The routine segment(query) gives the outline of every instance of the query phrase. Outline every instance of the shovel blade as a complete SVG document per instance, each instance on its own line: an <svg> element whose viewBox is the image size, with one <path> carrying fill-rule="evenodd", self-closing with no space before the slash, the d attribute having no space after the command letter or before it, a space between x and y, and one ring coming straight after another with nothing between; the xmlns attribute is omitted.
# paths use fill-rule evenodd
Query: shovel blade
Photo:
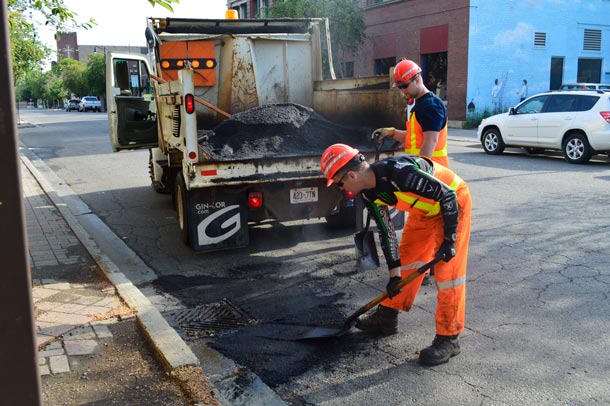
<svg viewBox="0 0 610 406"><path fill-rule="evenodd" d="M364 230L355 234L354 238L356 249L356 256L358 269L362 271L379 268L380 264L378 253L374 238L374 231L364 231Z"/></svg>
<svg viewBox="0 0 610 406"><path fill-rule="evenodd" d="M306 332L301 336L292 341L311 341L323 339L334 338L341 336L345 333L344 329L334 328L316 327Z"/></svg>

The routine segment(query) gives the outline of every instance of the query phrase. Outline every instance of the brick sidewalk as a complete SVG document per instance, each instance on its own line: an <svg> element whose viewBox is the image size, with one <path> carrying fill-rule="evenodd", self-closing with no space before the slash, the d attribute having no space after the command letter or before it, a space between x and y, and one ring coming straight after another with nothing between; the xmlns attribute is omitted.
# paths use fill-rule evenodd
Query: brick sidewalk
<svg viewBox="0 0 610 406"><path fill-rule="evenodd" d="M108 324L132 315L129 309L122 304L112 285L103 279L97 270L97 266L70 228L57 209L50 201L26 167L22 163L21 168L30 262L32 277L32 294L35 310L36 337L39 350L39 366L41 375L65 373L70 371L71 357L94 354L98 351L101 341L112 337Z"/></svg>

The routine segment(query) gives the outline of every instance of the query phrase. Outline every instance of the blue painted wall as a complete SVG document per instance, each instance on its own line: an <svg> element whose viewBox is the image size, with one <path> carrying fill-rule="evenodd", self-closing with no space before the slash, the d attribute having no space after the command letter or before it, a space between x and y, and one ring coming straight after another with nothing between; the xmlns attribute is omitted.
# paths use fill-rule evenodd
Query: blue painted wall
<svg viewBox="0 0 610 406"><path fill-rule="evenodd" d="M469 31L467 103L473 101L477 114L487 109L492 113L496 108L492 102L492 92L497 78L499 86L497 109L504 111L520 102L517 91L521 89L522 79L528 80L528 96L549 90L551 62L551 57L564 57L563 83L576 82L579 58L602 58L601 83L610 83L610 0L472 0ZM601 52L583 51L584 28L602 30ZM546 32L546 48L534 47L534 32Z"/></svg>

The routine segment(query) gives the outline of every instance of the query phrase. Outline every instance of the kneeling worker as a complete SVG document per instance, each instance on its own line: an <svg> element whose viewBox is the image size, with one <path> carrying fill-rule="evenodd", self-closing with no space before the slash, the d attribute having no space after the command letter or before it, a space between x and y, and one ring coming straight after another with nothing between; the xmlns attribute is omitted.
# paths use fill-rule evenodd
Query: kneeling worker
<svg viewBox="0 0 610 406"><path fill-rule="evenodd" d="M431 346L420 351L419 362L426 365L435 365L447 362L451 357L461 353L458 335L464 331L467 256L470 236L471 199L467 184L451 170L425 157L410 155L387 158L370 165L358 150L344 144L335 144L326 149L321 158L320 167L327 179L327 187L335 184L343 190L361 194L367 208L376 222L379 230L382 249L389 269L389 281L386 288L389 298L383 301L372 314L361 316L355 325L360 330L388 335L397 333L398 310L410 311L424 276L420 275L400 291L394 289L400 280L434 258L443 259L435 267L435 280L437 288L436 335ZM385 206L393 206L400 210L408 212L408 219L399 247L394 229Z"/></svg>

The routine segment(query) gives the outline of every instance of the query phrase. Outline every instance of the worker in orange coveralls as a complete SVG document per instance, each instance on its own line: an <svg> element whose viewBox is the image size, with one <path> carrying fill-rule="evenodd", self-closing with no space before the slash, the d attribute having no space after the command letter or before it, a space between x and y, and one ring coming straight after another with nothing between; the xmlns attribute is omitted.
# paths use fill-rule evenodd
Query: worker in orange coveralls
<svg viewBox="0 0 610 406"><path fill-rule="evenodd" d="M373 313L360 316L355 326L364 331L386 335L397 333L398 310L410 311L425 275L421 275L397 292L395 287L401 280L435 257L442 260L436 264L435 279L437 288L436 335L431 345L420 352L419 362L426 365L435 365L447 362L451 357L461 353L458 335L464 331L467 256L470 236L471 197L466 183L451 170L425 157L410 155L386 158L370 165L358 150L344 144L334 144L326 149L321 158L320 167L327 179L327 187L336 184L340 189L354 193L360 193L370 214L375 220L380 231L381 246L388 266L390 278L386 288L389 297L381 303ZM387 206L393 206L408 213L409 218L399 245Z"/></svg>

